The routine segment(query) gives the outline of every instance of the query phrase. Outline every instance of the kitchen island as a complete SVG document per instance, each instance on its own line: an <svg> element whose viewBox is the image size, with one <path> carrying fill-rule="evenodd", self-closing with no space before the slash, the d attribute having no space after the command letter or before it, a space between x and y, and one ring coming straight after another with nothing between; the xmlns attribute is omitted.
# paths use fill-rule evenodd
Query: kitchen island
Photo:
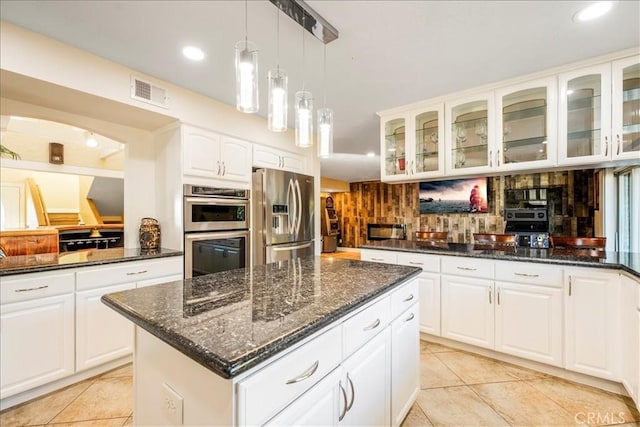
<svg viewBox="0 0 640 427"><path fill-rule="evenodd" d="M287 424L289 419L307 418L313 424L334 425L346 417L356 423L398 425L409 410L418 390L419 368L419 351L417 321L417 285L413 278L420 273L420 268L356 261L307 257L285 262L228 271L150 287L109 294L102 297L103 302L136 324L134 420L140 425L188 424L228 425ZM171 409L156 411L167 403Z"/></svg>

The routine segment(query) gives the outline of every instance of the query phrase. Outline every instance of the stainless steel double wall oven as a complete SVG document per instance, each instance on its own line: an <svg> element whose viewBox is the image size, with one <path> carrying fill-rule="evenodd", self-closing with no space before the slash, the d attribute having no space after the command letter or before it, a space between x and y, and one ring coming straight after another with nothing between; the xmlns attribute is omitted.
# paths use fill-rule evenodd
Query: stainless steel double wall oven
<svg viewBox="0 0 640 427"><path fill-rule="evenodd" d="M222 189L188 184L184 186L184 230L185 278L193 277L232 269L248 267L250 263L250 199L249 190Z"/></svg>

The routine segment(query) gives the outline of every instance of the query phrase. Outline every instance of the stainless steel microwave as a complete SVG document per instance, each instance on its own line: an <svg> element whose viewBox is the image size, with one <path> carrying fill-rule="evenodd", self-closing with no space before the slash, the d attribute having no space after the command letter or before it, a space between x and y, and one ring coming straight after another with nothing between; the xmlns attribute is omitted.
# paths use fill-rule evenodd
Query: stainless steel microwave
<svg viewBox="0 0 640 427"><path fill-rule="evenodd" d="M185 185L184 200L184 232L235 230L249 229L250 222L249 213L249 190L225 190L206 187Z"/></svg>

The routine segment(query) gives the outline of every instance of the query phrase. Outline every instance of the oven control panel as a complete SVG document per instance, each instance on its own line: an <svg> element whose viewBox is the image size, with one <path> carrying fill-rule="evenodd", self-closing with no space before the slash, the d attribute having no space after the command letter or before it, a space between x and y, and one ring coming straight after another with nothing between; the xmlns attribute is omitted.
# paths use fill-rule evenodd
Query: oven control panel
<svg viewBox="0 0 640 427"><path fill-rule="evenodd" d="M533 248L546 249L550 247L549 233L516 233L516 240L518 247L526 247Z"/></svg>

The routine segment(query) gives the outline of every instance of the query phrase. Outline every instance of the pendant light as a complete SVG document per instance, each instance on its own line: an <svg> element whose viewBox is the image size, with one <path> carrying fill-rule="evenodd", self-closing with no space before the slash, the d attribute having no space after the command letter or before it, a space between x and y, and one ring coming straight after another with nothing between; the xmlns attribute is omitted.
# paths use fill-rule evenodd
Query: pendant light
<svg viewBox="0 0 640 427"><path fill-rule="evenodd" d="M279 67L279 22L280 10L278 7L277 12L277 67L268 72L268 129L275 132L283 132L287 130L288 106L288 99L287 88L288 80L286 72Z"/></svg>
<svg viewBox="0 0 640 427"><path fill-rule="evenodd" d="M302 35L302 63L303 85L302 90L295 93L295 142L296 146L304 148L311 147L313 144L313 100L312 93L305 90L304 73L304 67L305 47L304 38L305 33L304 18L303 16Z"/></svg>
<svg viewBox="0 0 640 427"><path fill-rule="evenodd" d="M235 48L236 88L236 107L238 111L246 113L253 113L257 112L259 107L258 98L258 54L257 47L252 43L247 40L247 0L245 0L245 39L236 43Z"/></svg>
<svg viewBox="0 0 640 427"><path fill-rule="evenodd" d="M330 108L326 108L326 45L324 45L323 70L323 86L324 97L323 108L318 109L317 115L318 127L318 156L322 158L326 158L330 157L333 150L333 112Z"/></svg>

